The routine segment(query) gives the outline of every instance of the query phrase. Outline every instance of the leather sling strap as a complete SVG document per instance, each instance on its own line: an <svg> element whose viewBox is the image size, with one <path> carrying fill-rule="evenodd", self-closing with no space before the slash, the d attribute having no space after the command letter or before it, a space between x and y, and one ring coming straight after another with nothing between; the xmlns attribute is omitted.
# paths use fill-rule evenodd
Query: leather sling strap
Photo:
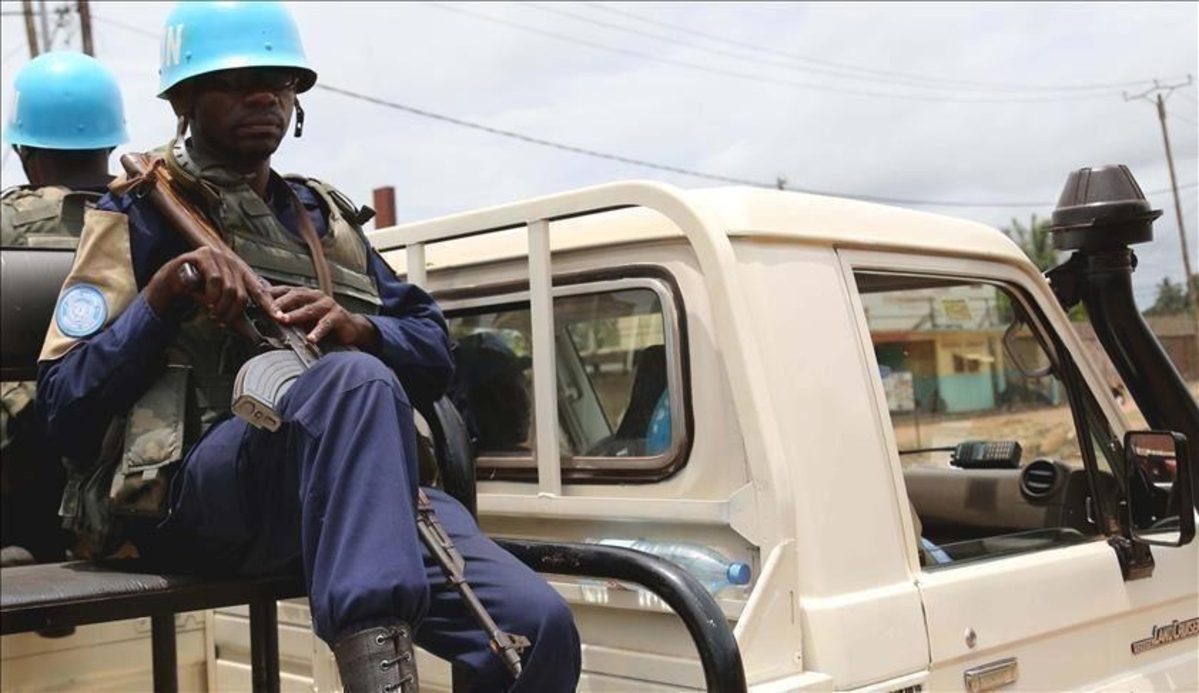
<svg viewBox="0 0 1199 693"><path fill-rule="evenodd" d="M319 287L322 292L329 296L333 296L333 287L331 273L321 241L317 235L307 211L290 185L285 185L294 211L297 216L297 221L301 236L308 248L313 262Z"/></svg>

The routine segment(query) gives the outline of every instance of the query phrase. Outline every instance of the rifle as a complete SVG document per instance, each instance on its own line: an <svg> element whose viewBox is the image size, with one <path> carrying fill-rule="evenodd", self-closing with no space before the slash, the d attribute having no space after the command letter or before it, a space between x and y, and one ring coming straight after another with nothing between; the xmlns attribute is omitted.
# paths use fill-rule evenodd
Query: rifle
<svg viewBox="0 0 1199 693"><path fill-rule="evenodd" d="M267 289L270 285L236 254L231 252L218 231L178 190L172 174L161 157L129 153L119 159L129 178L109 186L118 194L131 191L147 198L175 229L195 248L207 247L232 257L245 276L254 278L264 290L253 294L253 301L246 307L246 322L238 329L259 343L268 345L271 349L248 360L240 369L234 384L232 411L251 425L274 432L283 424L277 405L298 376L321 357L323 350L309 342L303 330L298 327L280 324L273 316ZM488 613L464 577L465 562L437 517L426 494L418 488L416 521L419 534L426 548L438 563L450 586L454 587L488 637L491 650L500 657L514 678L519 678L522 669L519 653L530 644L526 638L502 631ZM181 269L185 284L193 287L201 281L198 272L189 263Z"/></svg>

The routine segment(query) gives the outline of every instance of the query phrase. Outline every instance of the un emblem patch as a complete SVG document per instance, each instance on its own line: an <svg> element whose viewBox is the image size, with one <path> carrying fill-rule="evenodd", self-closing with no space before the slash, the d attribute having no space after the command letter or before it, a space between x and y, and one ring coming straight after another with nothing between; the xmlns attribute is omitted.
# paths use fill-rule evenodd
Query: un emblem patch
<svg viewBox="0 0 1199 693"><path fill-rule="evenodd" d="M108 310L104 296L98 288L89 284L78 284L71 287L61 295L55 310L55 321L60 332L66 336L74 338L87 337L97 332L104 324L108 315Z"/></svg>

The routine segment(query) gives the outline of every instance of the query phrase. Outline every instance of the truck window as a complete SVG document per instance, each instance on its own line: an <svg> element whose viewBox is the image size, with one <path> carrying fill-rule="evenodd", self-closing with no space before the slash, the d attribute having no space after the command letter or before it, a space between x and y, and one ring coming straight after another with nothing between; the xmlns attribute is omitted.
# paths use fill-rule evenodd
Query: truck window
<svg viewBox="0 0 1199 693"><path fill-rule="evenodd" d="M682 389L678 370L677 337L671 311L663 309L665 287L647 280L647 286L588 292L572 286L573 295L555 297L554 312L560 440L564 480L597 480L607 476L628 480L642 473L647 481L673 469L683 446ZM454 397L477 437L479 479L532 479L536 466L531 454L536 436L533 403L530 310L527 300L449 312L448 322L456 350L457 372Z"/></svg>
<svg viewBox="0 0 1199 693"><path fill-rule="evenodd" d="M1075 543L1102 536L1094 521L1095 510L1060 361L1054 348L1015 291L996 283L939 277L859 272L856 277L910 501L920 532L920 559L926 569ZM1101 443L1107 426L1099 422L1103 429L1090 431L1101 471L1100 491L1106 508L1115 508L1119 489ZM1093 412L1086 412L1088 422L1097 420Z"/></svg>

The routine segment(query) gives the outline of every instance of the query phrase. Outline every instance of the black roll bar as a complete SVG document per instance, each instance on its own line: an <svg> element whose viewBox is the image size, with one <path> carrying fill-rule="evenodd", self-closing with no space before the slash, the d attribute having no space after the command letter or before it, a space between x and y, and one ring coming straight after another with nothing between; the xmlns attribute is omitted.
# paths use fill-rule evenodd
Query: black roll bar
<svg viewBox="0 0 1199 693"><path fill-rule="evenodd" d="M527 540L495 539L498 544L537 572L611 579L633 582L646 588L665 601L683 621L696 645L703 668L707 691L722 693L742 693L748 689L739 648L723 612L701 583L685 570L663 559L637 550L592 544L560 543Z"/></svg>

